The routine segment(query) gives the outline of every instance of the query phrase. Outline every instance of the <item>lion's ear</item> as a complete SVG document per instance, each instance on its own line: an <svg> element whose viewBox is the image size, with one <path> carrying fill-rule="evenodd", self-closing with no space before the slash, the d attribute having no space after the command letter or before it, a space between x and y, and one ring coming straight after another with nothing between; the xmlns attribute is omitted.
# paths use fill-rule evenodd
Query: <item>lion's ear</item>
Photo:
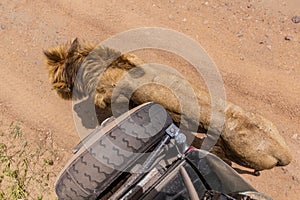
<svg viewBox="0 0 300 200"><path fill-rule="evenodd" d="M79 43L78 38L75 38L72 42L70 47L68 51L68 57L69 57L73 56L75 52L76 52L79 47Z"/></svg>
<svg viewBox="0 0 300 200"><path fill-rule="evenodd" d="M43 52L46 57L46 58L49 64L50 63L57 63L62 61L63 59L64 61L64 56L62 50L63 49L57 48L53 48L55 49L44 50Z"/></svg>

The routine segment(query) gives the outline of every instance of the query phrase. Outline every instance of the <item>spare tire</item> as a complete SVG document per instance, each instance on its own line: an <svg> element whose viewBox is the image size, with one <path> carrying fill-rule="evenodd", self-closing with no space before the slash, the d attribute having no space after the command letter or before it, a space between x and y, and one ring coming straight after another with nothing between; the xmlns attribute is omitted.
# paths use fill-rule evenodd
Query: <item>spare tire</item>
<svg viewBox="0 0 300 200"><path fill-rule="evenodd" d="M153 103L147 103L133 109L108 123L103 127L98 128L93 131L91 136L85 141L83 145L61 172L55 184L55 190L58 198L62 200L87 199L96 199L119 177L130 167L133 166L134 162L155 145L158 143L164 134L165 129L172 123L172 119L161 105Z"/></svg>

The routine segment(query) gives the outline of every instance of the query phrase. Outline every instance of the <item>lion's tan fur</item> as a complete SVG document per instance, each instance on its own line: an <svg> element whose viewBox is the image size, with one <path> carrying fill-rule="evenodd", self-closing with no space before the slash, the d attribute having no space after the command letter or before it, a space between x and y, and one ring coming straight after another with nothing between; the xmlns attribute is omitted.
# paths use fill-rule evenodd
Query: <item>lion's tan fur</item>
<svg viewBox="0 0 300 200"><path fill-rule="evenodd" d="M49 78L52 86L62 98L66 99L75 98L79 98L86 95L93 96L95 105L103 109L110 109L111 101L125 102L129 100L125 93L134 90L130 99L135 104L140 104L151 101L159 103L167 109L175 121L179 122L181 114L181 110L180 103L177 98L169 88L160 86L155 83L156 76L155 69L151 69L145 70L139 67L144 62L133 54L123 54L107 48L99 46L94 46L84 43L79 43L76 38L72 43L45 51L47 67L49 72ZM269 169L277 165L286 165L290 163L291 159L291 155L287 146L276 128L270 121L259 115L245 111L241 108L229 102L222 102L226 104L226 110L219 113L224 112L226 117L224 127L214 127L216 131L221 132L221 138L226 157L239 164L258 170ZM201 127L207 129L210 124L210 114L211 104L209 94L199 89L195 86L192 86L201 109L199 123ZM181 80L178 76L161 71L158 76L179 82ZM112 99L113 92L117 84L122 84L123 91L119 91L118 98ZM188 118L192 121L193 106L192 103L186 114ZM141 87L137 87L140 81L148 79L149 84L145 85ZM127 72L132 69L137 69L137 75L133 74L128 76ZM184 89L178 91L182 93L182 98L189 99ZM185 82L180 84L184 86ZM122 79L122 83L118 82ZM75 81L77 79L81 81Z"/></svg>

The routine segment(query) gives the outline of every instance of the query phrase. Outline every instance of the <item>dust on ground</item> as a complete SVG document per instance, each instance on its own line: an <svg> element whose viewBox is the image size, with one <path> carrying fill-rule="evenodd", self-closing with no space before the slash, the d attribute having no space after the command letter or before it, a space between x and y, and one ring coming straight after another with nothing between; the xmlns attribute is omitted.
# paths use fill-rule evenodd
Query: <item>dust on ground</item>
<svg viewBox="0 0 300 200"><path fill-rule="evenodd" d="M59 1L47 0L38 1L14 0L10 1L4 0L0 4L0 34L1 38L0 47L0 72L1 76L0 83L1 128L0 143L8 147L14 143L21 142L19 138L14 138L15 128L20 126L26 145L26 152L33 152L38 157L40 152L35 152L35 147L39 147L48 153L36 161L35 173L45 173L46 177L42 178L42 182L52 186L40 187L40 192L32 193L34 198L39 197L40 193L44 194L43 199L55 199L53 187L55 176L71 156L70 150L80 139L76 132L73 119L71 102L63 101L50 89L44 64L42 50L51 46L64 43L76 37L92 42L97 43L115 34L134 28L151 26L169 28L183 33L200 43L216 63L223 78L226 90L227 100L239 105L247 110L261 114L276 124L291 149L294 159L290 165L269 170L263 171L259 177L251 176L248 169L240 168L243 176L258 190L271 196L275 199L298 199L300 195L300 163L299 159L300 128L300 23L293 23L292 17L300 14L300 6L297 0L278 1L252 0L238 2L226 0L212 1L195 0L185 1L176 0L162 1L155 0L149 1L103 1L90 0L87 4L84 0L72 1L65 0ZM160 60L176 68L184 75L195 82L195 74L173 59L157 52L150 54L144 54L146 62ZM47 166L46 171L41 171L43 165ZM50 193L42 193L46 187ZM0 182L1 190L6 186ZM26 189L33 192L31 185ZM52 172L47 179L47 172ZM36 185L32 180L29 184Z"/></svg>

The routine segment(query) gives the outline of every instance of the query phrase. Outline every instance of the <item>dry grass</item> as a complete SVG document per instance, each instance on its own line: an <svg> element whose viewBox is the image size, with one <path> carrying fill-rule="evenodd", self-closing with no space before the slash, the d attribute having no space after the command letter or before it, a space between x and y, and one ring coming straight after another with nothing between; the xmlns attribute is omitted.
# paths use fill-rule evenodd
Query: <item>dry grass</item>
<svg viewBox="0 0 300 200"><path fill-rule="evenodd" d="M0 121L0 195L0 199L9 199L16 200L25 199L23 200L32 199L36 199L40 200L45 199L55 199L56 197L54 192L53 183L58 172L55 168L55 161L58 160L58 150L55 150L47 138L50 134L45 131L39 130L32 130L34 133L30 133L23 131L21 122L7 122ZM27 134L45 135L45 139L39 140L39 142L35 141L27 141Z"/></svg>

